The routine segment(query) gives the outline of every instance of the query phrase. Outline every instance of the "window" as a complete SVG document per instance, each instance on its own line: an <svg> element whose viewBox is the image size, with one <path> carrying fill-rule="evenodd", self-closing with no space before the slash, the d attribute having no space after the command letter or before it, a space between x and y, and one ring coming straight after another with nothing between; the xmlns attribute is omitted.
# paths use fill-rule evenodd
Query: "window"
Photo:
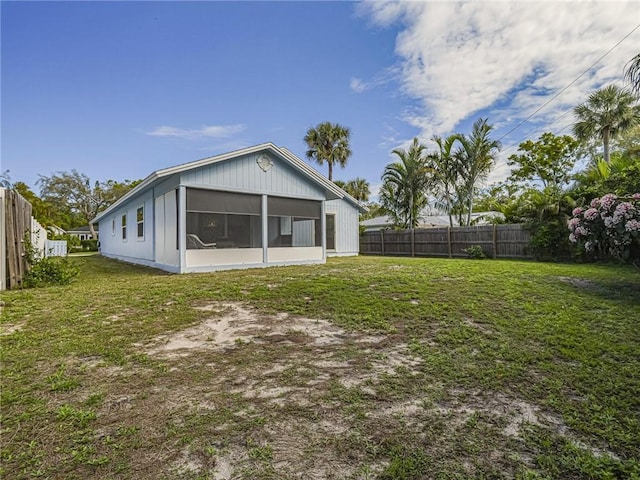
<svg viewBox="0 0 640 480"><path fill-rule="evenodd" d="M336 218L335 214L326 214L326 250L335 250L335 218Z"/></svg>
<svg viewBox="0 0 640 480"><path fill-rule="evenodd" d="M306 247L321 246L322 242L321 233L321 203L317 201L295 199L276 197L268 197L268 247Z"/></svg>
<svg viewBox="0 0 640 480"><path fill-rule="evenodd" d="M262 248L261 196L226 192L205 190L188 188L186 192L187 228L187 249L226 248Z"/></svg>
<svg viewBox="0 0 640 480"><path fill-rule="evenodd" d="M121 218L122 238L122 239L124 242L127 238L127 217L125 213Z"/></svg>
<svg viewBox="0 0 640 480"><path fill-rule="evenodd" d="M112 219L112 236L115 236L116 230L116 223L115 219Z"/></svg>
<svg viewBox="0 0 640 480"><path fill-rule="evenodd" d="M144 206L137 208L136 214L137 228L137 235L138 239L144 238Z"/></svg>

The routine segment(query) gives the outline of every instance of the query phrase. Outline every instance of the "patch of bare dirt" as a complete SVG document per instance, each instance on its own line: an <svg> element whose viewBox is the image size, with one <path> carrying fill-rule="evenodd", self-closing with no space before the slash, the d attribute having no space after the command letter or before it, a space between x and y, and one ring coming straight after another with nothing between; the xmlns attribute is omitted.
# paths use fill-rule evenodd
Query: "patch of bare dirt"
<svg viewBox="0 0 640 480"><path fill-rule="evenodd" d="M601 290L601 286L589 280L573 277L569 277L559 276L557 279L572 286L583 289L592 290Z"/></svg>
<svg viewBox="0 0 640 480"><path fill-rule="evenodd" d="M25 323L23 323L13 324L5 323L0 325L0 336L7 336L12 334L21 330L25 327Z"/></svg>
<svg viewBox="0 0 640 480"><path fill-rule="evenodd" d="M147 349L147 353L169 356L184 356L193 354L200 350L221 350L234 348L247 342L263 343L268 342L274 343L287 342L295 344L302 343L310 343L321 346L340 344L346 335L344 331L325 320L303 318L282 314L275 316L260 316L249 308L236 303L221 303L198 307L199 310L211 312L215 315L198 325L170 335L162 335L153 340L151 347Z"/></svg>

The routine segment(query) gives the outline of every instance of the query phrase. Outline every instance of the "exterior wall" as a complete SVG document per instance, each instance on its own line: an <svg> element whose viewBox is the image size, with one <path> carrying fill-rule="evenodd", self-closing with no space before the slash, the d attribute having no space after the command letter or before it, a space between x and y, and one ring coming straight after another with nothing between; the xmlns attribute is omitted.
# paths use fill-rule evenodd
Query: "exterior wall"
<svg viewBox="0 0 640 480"><path fill-rule="evenodd" d="M154 207L151 190L133 198L114 211L107 217L101 220L99 224L100 251L105 255L130 261L137 258L148 262L154 260L154 252L153 211ZM138 239L136 217L137 209L144 206L144 236ZM127 216L126 240L122 239L121 219L123 214Z"/></svg>
<svg viewBox="0 0 640 480"><path fill-rule="evenodd" d="M100 234L101 252L106 256L134 263L163 269L172 272L191 272L305 263L323 263L326 257L323 247L298 247L267 248L267 217L263 224L263 248L186 250L186 241L185 188L204 188L262 195L265 206L267 196L277 196L324 201L324 213L336 214L336 249L327 255L357 255L359 248L358 227L359 209L345 200L325 201L327 193L322 186L288 163L267 150L253 154L248 154L174 174L151 185L100 220L99 230ZM145 211L144 239L137 239L136 209L143 204ZM298 237L315 237L313 229L304 230L302 223L295 228L299 228ZM127 214L127 240L122 240L121 219L122 214ZM265 172L256 161L266 155L272 164ZM266 205L261 214L266 215ZM115 231L111 228L115 221Z"/></svg>
<svg viewBox="0 0 640 480"><path fill-rule="evenodd" d="M170 190L166 193L155 198L155 249L155 262L159 265L166 265L178 268L179 264L178 235L177 231L178 227L177 222L177 207L176 190Z"/></svg>
<svg viewBox="0 0 640 480"><path fill-rule="evenodd" d="M319 261L323 261L322 251L322 247L273 247L268 249L268 263L304 262L308 260Z"/></svg>
<svg viewBox="0 0 640 480"><path fill-rule="evenodd" d="M357 255L359 252L359 211L357 207L343 199L325 201L325 214L335 214L335 230L336 240L335 251L327 250L327 256L334 256Z"/></svg>
<svg viewBox="0 0 640 480"><path fill-rule="evenodd" d="M191 250L186 250L186 259L188 267L200 267L216 265L253 265L262 263L263 259L263 248L239 248L237 249L213 249Z"/></svg>
<svg viewBox="0 0 640 480"><path fill-rule="evenodd" d="M266 152L248 155L199 168L182 173L181 183L188 186L205 186L251 193L285 196L308 199L325 200L325 192L312 181L304 177L297 171L285 162ZM273 164L271 168L266 172L261 169L255 160L264 155L268 156Z"/></svg>

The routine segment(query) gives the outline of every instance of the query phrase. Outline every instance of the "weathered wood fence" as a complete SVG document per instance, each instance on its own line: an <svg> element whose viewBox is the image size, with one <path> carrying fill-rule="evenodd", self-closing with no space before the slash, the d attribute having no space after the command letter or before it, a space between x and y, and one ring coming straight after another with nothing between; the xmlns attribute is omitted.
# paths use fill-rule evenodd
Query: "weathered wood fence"
<svg viewBox="0 0 640 480"><path fill-rule="evenodd" d="M1 277L1 289L11 289L20 285L28 268L26 261L26 246L24 240L26 233L31 231L32 225L32 205L16 192L6 189L0 189L0 200L2 227L3 232L0 238L2 260Z"/></svg>
<svg viewBox="0 0 640 480"><path fill-rule="evenodd" d="M446 227L438 228L397 230L385 230L366 232L360 235L360 254L367 255L446 257L452 258L469 256L462 250L478 244L489 258L510 258L529 259L534 257L530 247L530 233L519 224L511 225L492 225L469 227Z"/></svg>

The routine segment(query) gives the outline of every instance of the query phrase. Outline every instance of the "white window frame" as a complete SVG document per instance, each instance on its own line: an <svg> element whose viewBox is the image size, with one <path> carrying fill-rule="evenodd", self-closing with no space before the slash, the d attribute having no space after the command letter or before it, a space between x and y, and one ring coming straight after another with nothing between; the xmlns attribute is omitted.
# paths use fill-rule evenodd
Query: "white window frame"
<svg viewBox="0 0 640 480"><path fill-rule="evenodd" d="M145 211L144 204L136 208L136 236L138 241L144 241L145 237L145 231L144 227L145 219ZM138 220L138 212L142 210L142 221ZM142 234L141 236L139 232L140 225L142 225Z"/></svg>
<svg viewBox="0 0 640 480"><path fill-rule="evenodd" d="M127 215L126 213L121 215L121 238L123 242L127 242L128 233L127 232Z"/></svg>

